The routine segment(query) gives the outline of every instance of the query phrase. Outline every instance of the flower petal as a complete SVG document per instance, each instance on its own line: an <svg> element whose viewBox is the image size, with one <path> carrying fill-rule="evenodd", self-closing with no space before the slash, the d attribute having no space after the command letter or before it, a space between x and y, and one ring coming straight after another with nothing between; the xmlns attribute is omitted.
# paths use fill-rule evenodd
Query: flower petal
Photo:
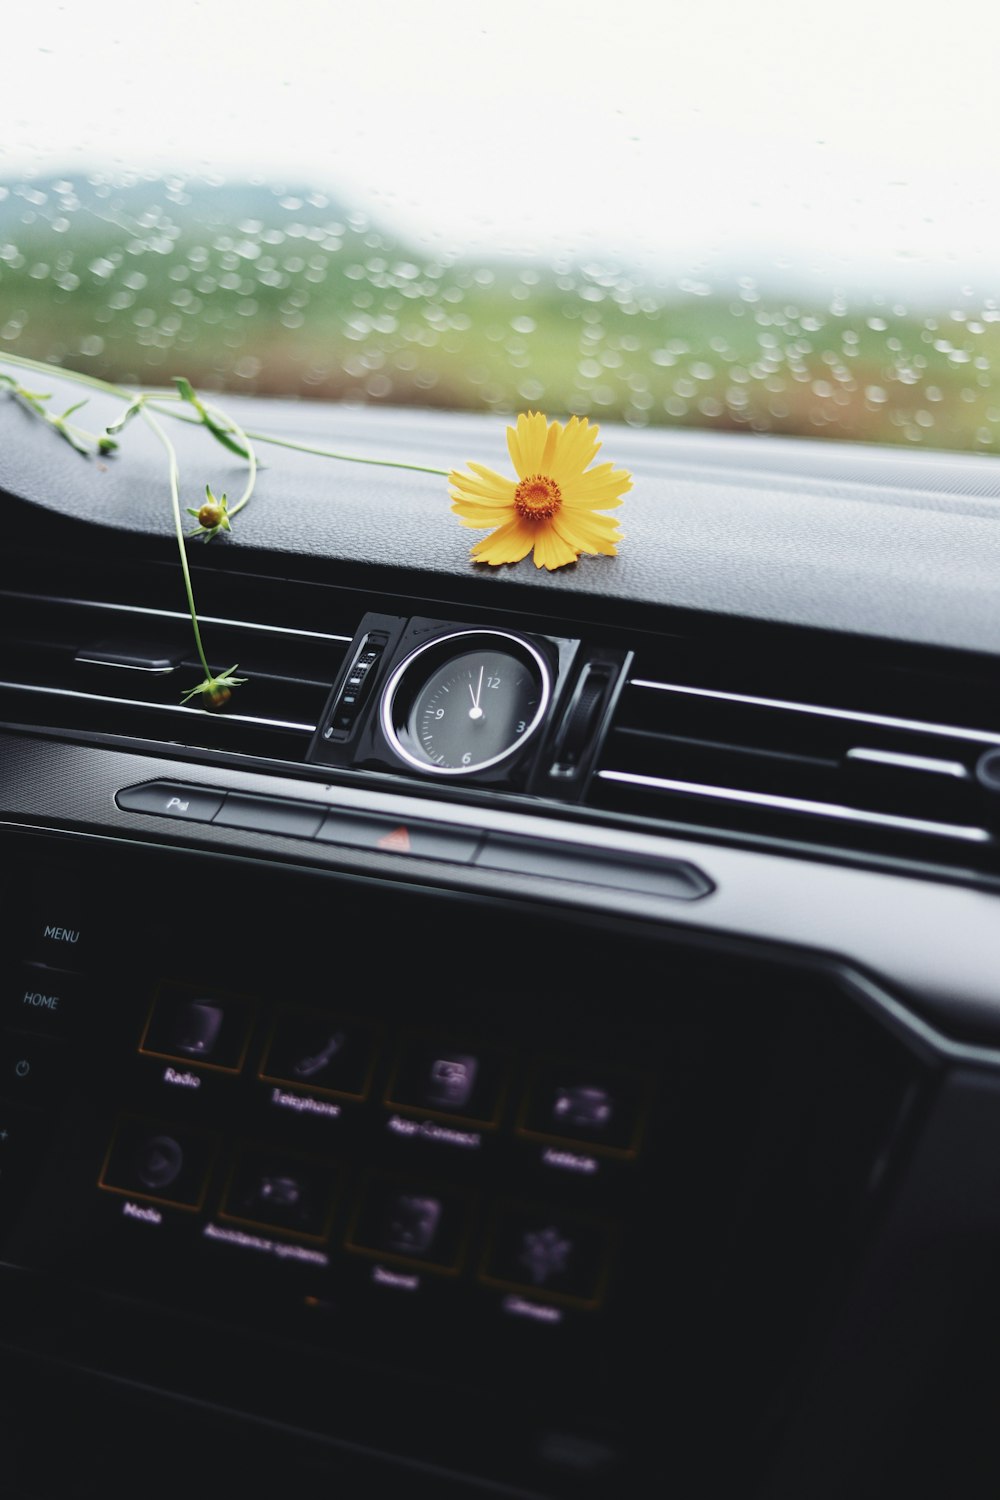
<svg viewBox="0 0 1000 1500"><path fill-rule="evenodd" d="M549 422L546 438L539 465L539 472L547 476L552 476L555 459L563 434L562 424L557 421Z"/></svg>
<svg viewBox="0 0 1000 1500"><path fill-rule="evenodd" d="M494 506L484 503L476 506L453 504L452 510L460 519L462 525L481 530L500 524L508 524L511 520L510 507Z"/></svg>
<svg viewBox="0 0 1000 1500"><path fill-rule="evenodd" d="M502 512L506 519L513 519L515 512L512 505L507 501L495 496L470 494L453 492L451 498L453 502L452 509L470 514L478 514L485 510Z"/></svg>
<svg viewBox="0 0 1000 1500"><path fill-rule="evenodd" d="M513 492L514 482L509 477L502 475L486 466L470 461L468 467L478 479L485 483L493 485L506 491Z"/></svg>
<svg viewBox="0 0 1000 1500"><path fill-rule="evenodd" d="M622 539L613 518L592 515L583 520L576 517L568 518L563 514L552 523L554 529L567 544L591 555L617 555L616 543ZM603 520L609 529L599 528L596 524Z"/></svg>
<svg viewBox="0 0 1000 1500"><path fill-rule="evenodd" d="M563 505L573 508L580 506L592 508L611 508L621 502L620 497L632 488L631 474L622 469L615 469L608 463L579 476L563 486Z"/></svg>
<svg viewBox="0 0 1000 1500"><path fill-rule="evenodd" d="M568 512L564 510L555 519L568 537L572 538L575 534L601 536L615 536L619 530L619 518L594 511L580 511Z"/></svg>
<svg viewBox="0 0 1000 1500"><path fill-rule="evenodd" d="M508 451L516 474L520 477L524 477L521 443L518 427L508 426L506 430L506 436Z"/></svg>
<svg viewBox="0 0 1000 1500"><path fill-rule="evenodd" d="M541 472L541 460L548 434L548 425L546 417L541 413L522 414L518 415L516 437L520 460L520 465L515 459L515 469L520 479Z"/></svg>
<svg viewBox="0 0 1000 1500"><path fill-rule="evenodd" d="M519 518L502 526L488 537L475 544L471 550L474 561L495 565L519 561L529 553L535 540L535 530Z"/></svg>
<svg viewBox="0 0 1000 1500"><path fill-rule="evenodd" d="M573 417L567 425L554 460L552 476L561 487L582 473L592 461L601 446L597 438L598 428L590 425L588 420Z"/></svg>
<svg viewBox="0 0 1000 1500"><path fill-rule="evenodd" d="M580 550L558 534L550 522L539 525L534 544L534 560L536 567L544 567L550 571L576 561Z"/></svg>
<svg viewBox="0 0 1000 1500"><path fill-rule="evenodd" d="M503 488L466 476L450 492L453 498L469 496L512 505L514 497L514 485L511 481Z"/></svg>

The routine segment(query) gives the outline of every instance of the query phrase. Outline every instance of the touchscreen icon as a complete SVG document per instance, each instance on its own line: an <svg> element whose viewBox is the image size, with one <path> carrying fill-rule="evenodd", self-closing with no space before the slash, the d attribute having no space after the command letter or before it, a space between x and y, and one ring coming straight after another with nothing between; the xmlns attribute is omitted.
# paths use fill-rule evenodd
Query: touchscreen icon
<svg viewBox="0 0 1000 1500"><path fill-rule="evenodd" d="M573 1249L573 1242L562 1235L558 1229L551 1225L541 1229L530 1229L523 1234L517 1261L525 1269L534 1285L543 1286L553 1277L561 1275L566 1272Z"/></svg>
<svg viewBox="0 0 1000 1500"><path fill-rule="evenodd" d="M458 1109L467 1105L475 1087L478 1070L478 1060L472 1055L454 1055L434 1059L430 1065L426 1095L426 1103L433 1108Z"/></svg>
<svg viewBox="0 0 1000 1500"><path fill-rule="evenodd" d="M300 1182L291 1176L283 1175L263 1175L256 1186L256 1201L259 1206L288 1211L298 1207L303 1197L303 1192Z"/></svg>
<svg viewBox="0 0 1000 1500"><path fill-rule="evenodd" d="M556 1087L552 1113L558 1123L579 1128L601 1130L610 1123L614 1112L613 1098L606 1089L592 1086L575 1085L567 1087Z"/></svg>
<svg viewBox="0 0 1000 1500"><path fill-rule="evenodd" d="M292 1071L296 1078L308 1080L323 1072L344 1047L346 1038L343 1031L337 1031L329 1036L322 1045L314 1052L306 1054L293 1064Z"/></svg>
<svg viewBox="0 0 1000 1500"><path fill-rule="evenodd" d="M184 1161L182 1148L174 1138L164 1135L157 1135L140 1140L135 1152L134 1163L136 1177L143 1186L152 1191L161 1191L174 1182L181 1172Z"/></svg>
<svg viewBox="0 0 1000 1500"><path fill-rule="evenodd" d="M217 1043L224 1019L224 1012L222 1006L203 1000L195 1000L178 1005L173 1016L173 1044L177 1051L192 1058L210 1058Z"/></svg>
<svg viewBox="0 0 1000 1500"><path fill-rule="evenodd" d="M442 1216L443 1206L439 1199L406 1193L394 1195L388 1207L384 1237L385 1248L403 1255L423 1255L432 1248Z"/></svg>

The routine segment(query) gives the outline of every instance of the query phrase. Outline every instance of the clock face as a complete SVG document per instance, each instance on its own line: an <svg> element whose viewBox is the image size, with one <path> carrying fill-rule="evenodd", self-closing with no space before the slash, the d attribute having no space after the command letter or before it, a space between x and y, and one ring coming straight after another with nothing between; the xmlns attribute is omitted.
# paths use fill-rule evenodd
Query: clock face
<svg viewBox="0 0 1000 1500"><path fill-rule="evenodd" d="M549 675L543 659L531 644L497 632L465 631L420 647L398 667L386 687L382 708L383 728L395 752L409 763L433 774L458 776L498 764L517 751L542 721L549 698Z"/></svg>

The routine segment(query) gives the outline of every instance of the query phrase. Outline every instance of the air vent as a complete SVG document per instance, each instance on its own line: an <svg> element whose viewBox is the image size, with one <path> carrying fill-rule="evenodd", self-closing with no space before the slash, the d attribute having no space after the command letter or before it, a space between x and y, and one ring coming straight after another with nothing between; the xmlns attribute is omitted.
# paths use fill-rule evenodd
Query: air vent
<svg viewBox="0 0 1000 1500"><path fill-rule="evenodd" d="M1000 744L1000 696L985 667L959 669L943 660L922 671L910 659L895 666L854 653L854 661L821 657L783 672L780 657L742 668L735 653L705 652L680 642L669 652L636 657L601 752L588 800L592 806L710 833L720 832L755 841L789 841L865 854L880 854L969 867L991 866L996 854L988 801L975 773L980 757Z"/></svg>
<svg viewBox="0 0 1000 1500"><path fill-rule="evenodd" d="M199 570L194 578L204 643L213 671L238 664L246 682L218 712L181 704L183 693L202 679L176 565L111 566L79 574L67 562L35 559L18 570L18 588L0 592L0 720L7 723L296 761L302 759L352 635L355 621L336 618L336 596L324 589L319 598L283 580Z"/></svg>

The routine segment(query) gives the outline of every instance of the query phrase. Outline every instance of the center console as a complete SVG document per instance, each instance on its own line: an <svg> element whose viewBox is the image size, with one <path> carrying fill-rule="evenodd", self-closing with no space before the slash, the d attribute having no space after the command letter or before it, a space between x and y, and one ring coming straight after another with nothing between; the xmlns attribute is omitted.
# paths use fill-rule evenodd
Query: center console
<svg viewBox="0 0 1000 1500"><path fill-rule="evenodd" d="M760 1471L794 1396L795 1371L834 1319L851 1266L885 1191L887 1160L919 1111L923 1076L916 1056L876 1020L845 978L812 958L726 944L529 902L480 898L210 854L23 831L4 838L0 982L0 1356L20 1372L5 1438L17 1473L45 1490L45 1427L54 1407L96 1494L109 1446L141 1471L169 1451L180 1468L207 1445L227 1482L406 1475L407 1494L578 1495L639 1492L651 1479L688 1471L725 1484Z"/></svg>

